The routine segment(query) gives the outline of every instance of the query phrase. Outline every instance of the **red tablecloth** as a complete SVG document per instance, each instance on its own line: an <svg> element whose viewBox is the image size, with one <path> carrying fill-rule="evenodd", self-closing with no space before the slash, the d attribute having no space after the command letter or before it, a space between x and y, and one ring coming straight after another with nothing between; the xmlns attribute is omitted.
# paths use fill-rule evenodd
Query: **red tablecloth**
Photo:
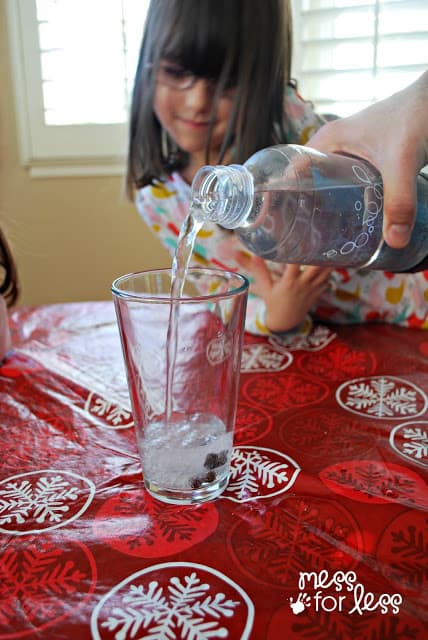
<svg viewBox="0 0 428 640"><path fill-rule="evenodd" d="M242 365L241 386L231 480L225 494L215 502L189 507L170 506L151 499L143 487L113 306L108 302L57 305L15 310L10 316L16 348L0 369L1 457L0 497L0 638L106 639L123 640L142 638L202 640L216 638L288 639L427 639L428 528L427 468L428 464L428 332L383 326L329 327L317 326L306 340L283 341L246 336Z"/></svg>

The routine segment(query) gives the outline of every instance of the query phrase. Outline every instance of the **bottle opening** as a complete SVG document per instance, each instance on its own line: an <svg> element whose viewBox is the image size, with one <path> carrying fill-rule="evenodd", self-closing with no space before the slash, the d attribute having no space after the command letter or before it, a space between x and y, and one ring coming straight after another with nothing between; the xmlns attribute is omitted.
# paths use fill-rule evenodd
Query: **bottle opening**
<svg viewBox="0 0 428 640"><path fill-rule="evenodd" d="M205 166L200 169L195 176L192 185L192 196L191 205L192 213L198 220L215 222L226 228L233 229L243 225L248 217L252 207L254 192L253 178L249 171L242 165L233 165L225 166L219 165L217 166Z"/></svg>

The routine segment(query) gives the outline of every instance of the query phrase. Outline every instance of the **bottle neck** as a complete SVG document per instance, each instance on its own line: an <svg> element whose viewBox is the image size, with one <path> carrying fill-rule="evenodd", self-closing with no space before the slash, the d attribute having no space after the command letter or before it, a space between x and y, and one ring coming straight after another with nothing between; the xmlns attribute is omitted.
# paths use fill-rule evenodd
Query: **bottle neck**
<svg viewBox="0 0 428 640"><path fill-rule="evenodd" d="M252 208L254 193L254 184L252 175L244 166L235 164L226 166L204 166L196 174L192 183L191 210L194 217L201 221L212 221L230 230L244 225Z"/></svg>

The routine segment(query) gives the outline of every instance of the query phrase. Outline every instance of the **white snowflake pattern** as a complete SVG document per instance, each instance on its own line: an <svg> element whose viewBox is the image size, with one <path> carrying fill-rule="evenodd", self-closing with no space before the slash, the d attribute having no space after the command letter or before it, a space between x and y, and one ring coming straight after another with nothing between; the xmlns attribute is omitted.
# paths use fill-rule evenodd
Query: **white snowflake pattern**
<svg viewBox="0 0 428 640"><path fill-rule="evenodd" d="M286 369L291 363L293 359L292 355L284 350L280 351L273 348L265 344L253 344L244 346L241 359L241 373L249 372L253 373L256 372L273 371L271 370L280 371Z"/></svg>
<svg viewBox="0 0 428 640"><path fill-rule="evenodd" d="M296 462L281 452L262 447L240 446L233 449L228 487L222 497L238 502L243 502L256 499L269 497L285 491L293 484L300 470Z"/></svg>
<svg viewBox="0 0 428 640"><path fill-rule="evenodd" d="M227 624L246 603L248 614L244 632L240 637L247 638L252 625L253 615L253 605L241 588L226 577L210 568L191 563L166 563L134 574L118 585L99 602L92 615L91 626L93 638L100 639L103 628L114 635L115 640L126 640L130 638L150 638L150 640L209 640L213 638L227 638L230 634ZM201 578L202 571L223 579L229 591L231 584L237 599L232 599L221 591L214 592L213 587ZM183 567L184 573L181 578L176 575L170 576L167 585L163 586L159 576L164 571L172 567L178 572ZM156 569L156 579L141 581L142 576L149 574Z"/></svg>
<svg viewBox="0 0 428 640"><path fill-rule="evenodd" d="M407 453L413 456L417 459L421 459L424 457L428 457L428 438L427 431L423 431L420 429L412 429L404 431L404 437L411 440L403 445L403 450Z"/></svg>
<svg viewBox="0 0 428 640"><path fill-rule="evenodd" d="M273 346L279 349L299 350L310 351L319 351L325 347L337 337L337 334L333 333L328 327L321 325L315 325L307 335L292 334L281 336L270 336L268 340Z"/></svg>
<svg viewBox="0 0 428 640"><path fill-rule="evenodd" d="M342 407L354 413L366 415L376 418L386 417L396 419L404 416L419 415L425 411L427 404L426 394L408 381L393 377L379 376L380 377L364 378L341 384L336 393L336 399ZM418 403L422 404L422 408L418 410Z"/></svg>
<svg viewBox="0 0 428 640"><path fill-rule="evenodd" d="M428 467L428 422L409 422L398 426L393 429L390 434L390 444L395 451L404 457L424 465Z"/></svg>
<svg viewBox="0 0 428 640"><path fill-rule="evenodd" d="M104 418L108 426L119 429L133 427L133 422L132 415L130 411L119 406L117 404L107 400L93 393L90 393L85 404L85 410L94 415Z"/></svg>
<svg viewBox="0 0 428 640"><path fill-rule="evenodd" d="M195 572L184 577L183 583L179 578L171 577L168 588L169 596L164 595L164 591L157 581L151 581L146 591L143 586L130 585L128 593L123 599L123 607L115 607L114 615L101 625L114 633L116 640L121 640L127 637L128 630L132 630L131 637L154 624L145 636L153 640L176 637L179 630L181 638L218 638L227 637L227 629L219 626L217 621L208 618L232 617L234 608L240 603L225 599L224 593L219 593L214 596L206 595L209 590L209 585L200 581Z"/></svg>
<svg viewBox="0 0 428 640"><path fill-rule="evenodd" d="M70 504L82 497L83 490L75 485L76 477L88 484L90 489L90 495L82 509L72 519L78 517L88 505L92 499L95 489L90 481L69 472L60 472L47 470L14 476L4 480L0 484L0 529L12 533L20 534L25 532L29 534L29 530L20 531L11 529L9 525L17 527L29 523L33 526L49 525L43 529L56 528L65 524L65 517L70 510ZM37 527L31 531L38 531ZM70 483L72 477L74 484Z"/></svg>

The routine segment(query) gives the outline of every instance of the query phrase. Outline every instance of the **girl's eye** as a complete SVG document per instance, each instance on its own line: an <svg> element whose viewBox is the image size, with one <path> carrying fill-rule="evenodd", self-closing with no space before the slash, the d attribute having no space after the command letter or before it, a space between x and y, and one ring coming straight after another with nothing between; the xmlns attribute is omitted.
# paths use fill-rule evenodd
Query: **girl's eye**
<svg viewBox="0 0 428 640"><path fill-rule="evenodd" d="M162 70L164 74L172 78L180 80L185 79L193 75L184 69L180 67L173 66L167 65L163 65Z"/></svg>

